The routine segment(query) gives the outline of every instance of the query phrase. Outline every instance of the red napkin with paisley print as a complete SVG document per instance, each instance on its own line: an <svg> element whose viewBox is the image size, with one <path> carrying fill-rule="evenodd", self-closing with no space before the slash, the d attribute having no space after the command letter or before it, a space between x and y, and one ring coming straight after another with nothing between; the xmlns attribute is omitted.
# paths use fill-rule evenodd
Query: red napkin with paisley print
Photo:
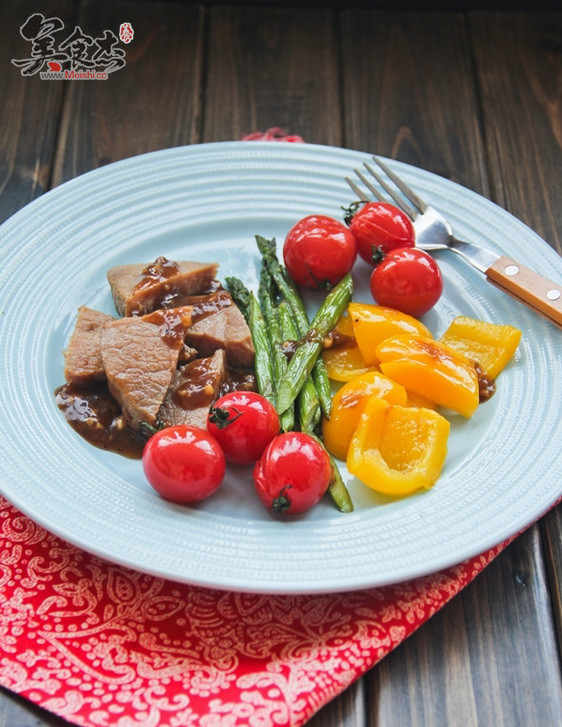
<svg viewBox="0 0 562 727"><path fill-rule="evenodd" d="M176 727L180 725L244 727L255 724L298 727L385 656L458 593L506 546L507 542L456 567L397 585L341 594L290 596L233 593L179 584L112 564L80 550L41 528L0 497L0 684L74 724L90 727ZM247 140L302 141L301 137L287 137L279 128L248 135Z"/></svg>
<svg viewBox="0 0 562 727"><path fill-rule="evenodd" d="M180 725L244 727L255 724L298 727L398 645L470 582L507 544L439 573L392 586L339 594L295 596L260 595L219 591L175 583L108 563L69 544L42 529L0 497L0 684L75 724L90 727L176 727Z"/></svg>

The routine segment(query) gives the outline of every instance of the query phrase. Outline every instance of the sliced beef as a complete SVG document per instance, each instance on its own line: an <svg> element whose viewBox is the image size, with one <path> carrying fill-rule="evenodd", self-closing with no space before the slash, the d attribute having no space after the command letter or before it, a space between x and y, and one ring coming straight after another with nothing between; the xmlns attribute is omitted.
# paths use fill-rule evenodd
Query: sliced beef
<svg viewBox="0 0 562 727"><path fill-rule="evenodd" d="M185 332L191 322L191 307L185 307L164 311L156 311L144 317L127 317L110 322L103 327L101 335L102 358L110 391L121 407L127 423L134 429L139 429L141 422L156 425L158 414L169 388L177 366L179 354L183 349Z"/></svg>
<svg viewBox="0 0 562 727"><path fill-rule="evenodd" d="M252 366L254 361L254 349L250 331L244 317L233 302L230 306L221 308L217 311L195 321L186 333L186 344L195 348L202 356L208 356L220 349L225 349L228 365L235 367L247 368Z"/></svg>
<svg viewBox="0 0 562 727"><path fill-rule="evenodd" d="M202 429L206 428L207 416L210 406L218 398L221 387L227 376L225 351L217 350L212 356L198 359L187 364L176 371L170 388L158 416L159 422L167 426L184 424Z"/></svg>
<svg viewBox="0 0 562 727"><path fill-rule="evenodd" d="M195 348L198 352L200 356L209 356L219 349L224 348L224 343L226 339L227 321L224 309L200 319L192 324L186 334L185 343L189 346Z"/></svg>
<svg viewBox="0 0 562 727"><path fill-rule="evenodd" d="M234 303L231 307L226 309L225 313L227 320L227 325L225 347L227 359L232 366L246 368L253 366L255 353L250 330L243 315Z"/></svg>
<svg viewBox="0 0 562 727"><path fill-rule="evenodd" d="M64 353L65 361L64 375L67 382L72 383L86 384L95 381L103 381L105 377L105 372L102 360L101 349L101 332L104 325L115 320L112 316L92 309L82 305L78 311L74 330L69 341L68 347Z"/></svg>
<svg viewBox="0 0 562 727"><path fill-rule="evenodd" d="M121 316L136 316L143 315L161 307L173 307L173 301L181 296L202 294L211 289L218 267L218 263L204 263L188 261L175 262L159 256L153 263L148 264L144 263L115 266L108 271L107 275L116 309Z"/></svg>

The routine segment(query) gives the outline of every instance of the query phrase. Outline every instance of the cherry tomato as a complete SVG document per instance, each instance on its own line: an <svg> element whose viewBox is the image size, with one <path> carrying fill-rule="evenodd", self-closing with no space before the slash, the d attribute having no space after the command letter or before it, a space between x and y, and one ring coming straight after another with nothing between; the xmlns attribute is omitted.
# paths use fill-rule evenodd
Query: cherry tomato
<svg viewBox="0 0 562 727"><path fill-rule="evenodd" d="M321 445L310 435L300 432L288 432L279 435L270 443L255 466L253 475L255 488L258 495L265 507L277 514L294 514L304 512L318 503L326 491L331 480L331 465L328 455Z"/></svg>
<svg viewBox="0 0 562 727"><path fill-rule="evenodd" d="M415 317L419 317L428 311L436 304L440 297L443 289L443 282L440 270L434 259L422 250L415 248L396 248L386 255L380 264L376 266L371 275L370 286L373 297L379 305L390 307Z"/></svg>
<svg viewBox="0 0 562 727"><path fill-rule="evenodd" d="M344 224L330 217L322 215L312 215L304 218L294 225L286 236L283 249L284 262L291 277L300 285L314 290L331 288L352 269L357 255L357 248L354 236Z"/></svg>
<svg viewBox="0 0 562 727"><path fill-rule="evenodd" d="M226 464L224 455L218 443L210 434L203 430L183 425L164 428L150 438L144 448L142 457L143 469L148 480L154 489L165 498L181 503L194 503L206 498L215 492L224 478Z"/></svg>
<svg viewBox="0 0 562 727"><path fill-rule="evenodd" d="M279 433L280 425L278 415L273 405L262 395L252 392L239 391L226 394L217 400L210 409L207 424L207 431L217 440L224 452L226 459L231 462L241 464L246 464L257 461L270 441Z"/></svg>
<svg viewBox="0 0 562 727"><path fill-rule="evenodd" d="M361 207L351 218L349 228L356 240L358 253L367 263L374 264L373 257L374 249L379 248L386 253L398 247L413 247L415 243L415 234L413 225L409 217L400 209L388 203L382 202L370 202Z"/></svg>

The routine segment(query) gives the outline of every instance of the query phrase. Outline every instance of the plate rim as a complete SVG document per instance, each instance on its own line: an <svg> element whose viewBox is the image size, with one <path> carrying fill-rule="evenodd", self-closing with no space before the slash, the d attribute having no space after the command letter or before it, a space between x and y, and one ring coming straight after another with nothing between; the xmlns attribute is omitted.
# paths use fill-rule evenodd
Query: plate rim
<svg viewBox="0 0 562 727"><path fill-rule="evenodd" d="M154 158L161 159L167 156L173 157L176 153L224 150L228 149L250 151L261 149L267 156L284 154L282 148L287 146L263 142L250 142L254 146L249 148L249 142L208 142L203 144L158 150L117 161L103 167L89 171L58 186L29 203L2 224L2 231L10 234L13 226L19 225L31 213L49 206L68 193L84 184L84 178L95 183L98 178L103 180L107 174L119 169L147 162ZM339 584L331 588L328 583L321 586L308 583L304 585L293 584L290 588L286 585L261 583L251 586L226 578L222 584L189 578L185 582L197 585L224 589L268 593L313 593L360 589L393 583L433 572L457 564L466 558L492 547L515 533L503 532L500 537L491 536L487 545L483 548L479 545L477 551L463 556L444 556L442 562L436 566L434 562L425 570L418 568L404 577L404 571L394 579L385 578L384 583L368 582ZM182 581L183 579L131 563L128 559L120 559L114 554L108 556L107 552L87 546L78 538L53 526L49 520L41 517L41 513L33 512L32 519L60 537L100 557L130 568L135 568L154 575ZM519 224L526 234L531 234L556 256L556 251L526 225L498 205L458 183L446 180L433 173L417 169L424 177L433 178L437 183L455 187L464 195L471 195L497 208L504 215L509 215L514 223ZM305 147L320 154L355 155L367 156L368 152L328 146L307 144L296 147ZM560 493L535 507L525 528L533 522L559 498ZM6 498L23 512L29 511L28 503L12 495ZM399 168L416 169L407 164L389 160Z"/></svg>

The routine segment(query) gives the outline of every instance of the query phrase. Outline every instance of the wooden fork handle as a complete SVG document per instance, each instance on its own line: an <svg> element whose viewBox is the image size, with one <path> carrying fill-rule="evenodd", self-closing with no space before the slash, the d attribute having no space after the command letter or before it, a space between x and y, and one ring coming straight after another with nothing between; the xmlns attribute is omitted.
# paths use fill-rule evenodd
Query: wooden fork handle
<svg viewBox="0 0 562 727"><path fill-rule="evenodd" d="M486 270L486 275L489 281L510 295L545 317L562 329L562 284L555 283L527 268L506 256L502 256Z"/></svg>

